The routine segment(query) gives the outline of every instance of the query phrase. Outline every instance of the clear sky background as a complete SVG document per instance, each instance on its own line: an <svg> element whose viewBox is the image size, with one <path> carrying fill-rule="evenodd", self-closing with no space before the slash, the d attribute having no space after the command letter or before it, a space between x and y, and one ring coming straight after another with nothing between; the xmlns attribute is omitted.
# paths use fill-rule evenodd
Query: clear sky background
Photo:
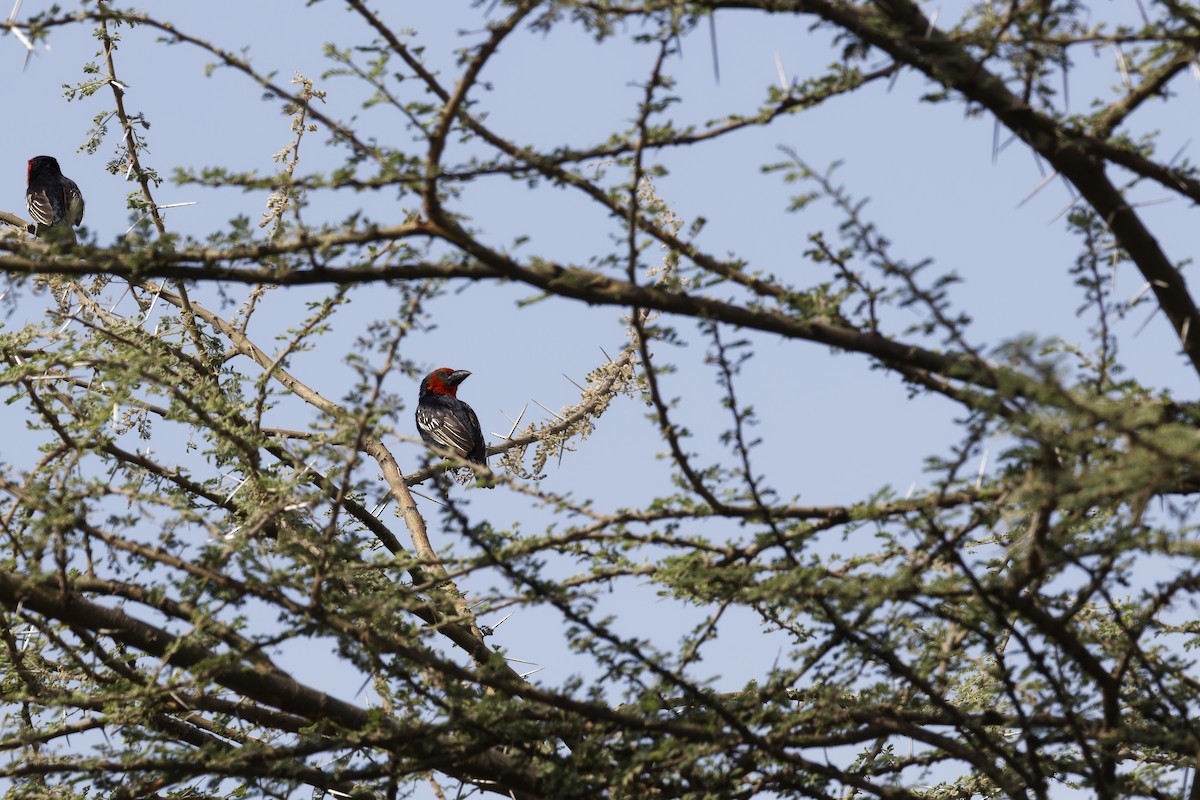
<svg viewBox="0 0 1200 800"><path fill-rule="evenodd" d="M1072 198L1057 179L1029 198L1047 172L1019 142L994 155L992 121L967 116L959 102L917 103L929 87L922 76L906 70L890 85L885 81L811 111L707 145L660 155L669 174L654 181L660 195L688 225L701 215L708 221L697 241L714 254L736 254L755 268L810 286L830 277L802 255L813 231L834 239L839 218L825 202L788 214L789 198L804 189L760 168L786 159L780 147L793 148L816 170L841 162L835 179L857 198L870 200L864 212L910 263L933 257L927 276L953 271L963 278L950 297L975 320L968 334L984 351L1027 334L1091 347L1086 330L1095 321L1068 273L1079 247L1059 214ZM870 369L866 359L753 333L756 352L742 385L761 419L757 465L778 492L812 505L851 502L887 485L902 493L927 484L923 461L954 443L956 409L940 397L910 397L898 378ZM425 364L472 370L459 395L477 410L486 434L503 434L524 406L535 417L577 400L576 381L622 344L623 311L557 300L517 309L530 290L491 283L458 287L433 303L433 327L411 338L403 354ZM206 55L187 45L164 46L155 30L124 28L116 62L129 109L151 122L144 163L163 174L210 165L272 173L271 156L290 140L289 118L242 75L222 68L205 78ZM598 142L633 121L655 51L630 43L637 29L600 44L565 24L549 36L524 30L506 42L484 76L495 88L477 98L491 125L511 140L541 146ZM86 228L100 244L116 241L131 224L124 197L136 188L105 168L118 145L116 120L97 154L79 151L94 118L112 107L108 91L66 103L61 87L82 82L99 45L84 26L57 31L30 59L14 36L0 41L7 107L1 209L24 214L25 162L35 154L54 155L87 196ZM394 111L361 108L364 90L354 79L329 76L324 44L357 45L369 40L357 17L334 3L155 3L148 10L233 52L248 46L254 65L285 83L298 71L329 93L324 110L381 141L412 140ZM781 76L801 80L841 57L826 32L789 20L722 12L716 18L720 81L716 81L707 27L682 42L682 55L669 62L680 102L669 114L680 126L756 110ZM492 242L531 237L517 252L581 265L609 251L620 227L577 193L494 178L468 186L455 206ZM549 468L546 487L595 498L600 508L635 506L668 489L659 439L640 402L622 400L601 420L596 436ZM689 446L711 458L726 458L716 436L728 426L695 324L680 321L688 347L658 349L658 359L681 367L664 381L667 395L679 398L677 421L695 432ZM291 371L330 398L343 400L350 378L341 358L366 321L395 315L397 296L378 286L356 291L320 349L293 359ZM386 20L413 29L427 60L448 78L454 69L454 49L480 40L485 8L456 0L387 3ZM1153 307L1143 304L1120 321L1121 359L1134 377L1190 400L1196 384L1161 313L1137 334ZM168 227L201 240L239 214L259 221L267 194L166 184L155 191L159 203L198 202L166 213ZM545 668L540 678L559 686L577 668L548 617L523 610L501 628L496 643ZM778 645L735 618L705 663L729 690L768 667ZM1200 88L1189 72L1171 84L1177 95L1142 123L1161 129L1160 154L1191 153ZM384 191L314 196L308 222L337 221L361 207L382 224L401 223L412 204ZM607 599L626 630L660 635L664 619L685 626L698 617L647 592ZM274 335L304 318L306 302L331 292L317 287L275 291L249 333L269 353ZM1176 202L1147 207L1145 214L1173 259L1193 257L1195 211ZM1076 64L1070 92L1079 112L1121 80L1112 50L1099 49ZM502 489L464 494L474 511L504 527L518 520L526 531L544 527L548 516ZM304 141L301 170L328 170L341 162L322 131ZM0 460L20 465L31 441L8 406ZM322 685L337 681L336 662L305 652L301 676ZM10 328L38 318L44 303L23 289L5 324ZM1134 0L1097 4L1094 13L1129 19L1137 12ZM1143 282L1129 269L1116 279L1116 297L1133 298ZM415 443L395 447L402 468L415 465L423 452ZM894 329L922 319L914 310L894 309L886 314ZM393 423L398 435L416 436L408 411ZM302 409L275 425L302 428L308 419ZM416 382L387 388L416 402ZM218 304L215 287L197 288L202 303ZM938 25L949 25L959 5L946 4ZM1137 189L1133 198L1153 203L1155 191ZM26 0L22 15L44 7Z"/></svg>

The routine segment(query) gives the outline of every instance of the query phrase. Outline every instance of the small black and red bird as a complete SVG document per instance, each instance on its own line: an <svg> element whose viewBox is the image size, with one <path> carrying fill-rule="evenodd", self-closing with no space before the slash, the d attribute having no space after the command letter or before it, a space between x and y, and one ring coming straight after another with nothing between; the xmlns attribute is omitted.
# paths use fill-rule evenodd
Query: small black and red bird
<svg viewBox="0 0 1200 800"><path fill-rule="evenodd" d="M456 396L458 385L472 374L468 371L443 367L433 371L422 380L415 416L417 428L423 440L428 444L447 449L456 455L483 466L487 465L486 449L479 421L472 408Z"/></svg>
<svg viewBox="0 0 1200 800"><path fill-rule="evenodd" d="M51 156L36 156L28 161L26 201L30 216L37 225L36 234L41 237L46 228L54 228L61 232L56 236L73 245L77 242L73 228L82 224L84 212L84 200L76 182L62 175L58 162Z"/></svg>

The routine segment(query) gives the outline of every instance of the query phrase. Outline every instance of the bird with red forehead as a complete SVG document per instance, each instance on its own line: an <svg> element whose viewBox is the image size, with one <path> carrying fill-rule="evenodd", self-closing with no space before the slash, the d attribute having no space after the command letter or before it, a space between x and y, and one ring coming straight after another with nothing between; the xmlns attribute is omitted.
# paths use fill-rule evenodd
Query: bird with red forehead
<svg viewBox="0 0 1200 800"><path fill-rule="evenodd" d="M58 238L72 245L77 244L73 228L82 224L84 212L84 200L76 183L62 175L58 162L51 156L36 156L28 161L26 201L29 214L37 226L36 234L41 238L48 228L53 228Z"/></svg>
<svg viewBox="0 0 1200 800"><path fill-rule="evenodd" d="M415 415L417 428L422 438L427 444L446 449L459 457L483 466L487 465L486 449L479 421L472 408L456 396L458 385L472 374L468 371L443 367L433 371L421 381L419 400Z"/></svg>

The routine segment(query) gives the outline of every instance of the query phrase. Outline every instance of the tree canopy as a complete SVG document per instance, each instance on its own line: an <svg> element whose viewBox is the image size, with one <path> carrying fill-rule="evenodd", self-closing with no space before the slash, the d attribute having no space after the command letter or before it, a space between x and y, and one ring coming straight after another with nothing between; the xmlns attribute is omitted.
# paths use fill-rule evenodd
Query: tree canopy
<svg viewBox="0 0 1200 800"><path fill-rule="evenodd" d="M1188 158L1200 47L1200 7L1172 0L1103 6L1060 0L941 7L904 0L497 0L414 11L355 1L280 5L269 24L240 24L236 4L138 10L105 0L13 14L4 44L78 64L65 98L95 113L77 156L55 154L89 201L79 243L36 232L10 191L0 252L6 317L0 336L5 444L0 449L0 783L13 798L272 797L751 798L1198 797L1197 536L1200 323L1186 270L1200 177ZM476 375L460 387L490 438L487 468L421 444L412 421L421 376L450 360ZM61 131L69 116L44 83L28 125ZM565 372L574 385L550 399L540 379ZM109 179L86 182L79 165L104 160ZM37 85L39 64L9 82Z"/></svg>

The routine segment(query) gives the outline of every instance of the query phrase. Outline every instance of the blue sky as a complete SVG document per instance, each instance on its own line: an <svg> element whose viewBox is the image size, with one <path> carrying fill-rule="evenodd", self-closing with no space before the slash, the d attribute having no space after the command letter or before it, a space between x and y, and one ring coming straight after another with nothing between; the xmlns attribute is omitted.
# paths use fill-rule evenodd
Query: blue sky
<svg viewBox="0 0 1200 800"><path fill-rule="evenodd" d="M832 240L839 219L824 201L792 214L785 209L799 188L760 168L785 159L779 148L792 148L817 170L842 161L835 178L860 200L901 258L936 259L928 274L956 271L963 279L950 296L975 319L969 335L986 350L1028 333L1083 344L1093 315L1074 316L1082 297L1068 273L1078 246L1058 215L1071 199L1057 179L1028 199L1046 175L1026 148L1016 143L994 157L992 121L966 117L960 103L918 104L928 85L911 71L824 106L711 145L661 155L668 174L654 181L659 194L687 224L703 215L700 246L806 285L828 279L803 253L810 233L824 229ZM861 358L754 333L757 356L746 368L745 391L761 418L758 465L780 493L815 505L852 501L888 484L901 493L924 484L923 462L954 442L956 409L938 397L909 398L899 379L874 370ZM446 365L474 372L460 393L478 411L485 433L504 433L522 406L560 408L578 396L572 384L622 343L622 310L558 301L515 307L531 290L487 283L449 292L433 305L436 326L412 338L404 354L432 367ZM288 118L244 77L224 68L205 78L206 57L187 45L163 46L153 30L124 28L117 63L129 107L150 120L146 163L161 172L212 165L271 173L271 156L289 140ZM540 145L596 142L631 123L654 52L621 36L600 45L566 28L549 36L524 31L506 43L485 76L496 88L479 99L490 125L516 142ZM25 161L37 153L54 155L87 196L87 227L99 243L113 242L130 224L123 198L133 187L104 168L117 143L114 132L94 156L79 151L92 119L112 105L107 91L67 104L60 87L80 81L97 44L83 27L56 32L22 70L26 52L11 35L0 42L9 106L29 109L29 123L4 125L7 185L0 208L22 214ZM325 110L382 140L408 141L402 122L385 109L360 109L363 92L350 78L320 77L332 65L322 56L323 43L364 41L357 19L334 4L215 2L157 5L180 28L234 51L248 45L257 69L276 72L282 84L299 70L329 93ZM677 76L675 120L700 125L729 113L753 112L780 75L801 79L839 58L826 33L796 22L723 12L717 19L720 82L715 82L707 28L688 38L669 68ZM568 191L492 178L466 187L458 206L487 240L505 245L521 234L531 238L518 252L581 264L608 251L620 227L593 204ZM550 471L546 486L596 498L602 508L639 504L665 489L665 474L645 405L626 399L602 419L596 435ZM688 443L711 458L724 458L716 437L726 424L694 323L678 321L689 347L658 347L658 358L681 367L664 381L667 395L680 398L676 419L697 434ZM366 320L394 315L395 297L380 286L356 292L323 347L293 360L293 372L331 398L342 400L348 378L340 356ZM1190 398L1195 386L1161 314L1136 334L1151 308L1143 304L1119 324L1123 360L1137 378ZM401 3L387 13L392 23L413 28L430 63L451 72L454 47L479 40L483 9L447 0L436 3ZM237 214L259 219L266 195L166 184L155 190L159 203L199 202L167 213L170 230L202 240ZM537 613L521 611L498 636L514 655L545 665L550 684L566 679L571 661ZM1189 144L1200 90L1189 73L1174 83L1178 96L1147 114L1168 154ZM335 221L361 206L382 222L401 222L407 206L385 192L315 197L308 221ZM329 293L319 287L276 291L250 333L269 352L275 335L304 316L303 303ZM728 655L712 664L733 686L762 666L735 656L756 641L769 661L775 646L739 623L721 640ZM1193 247L1185 209L1176 202L1145 210L1172 258L1189 258ZM535 529L546 518L506 492L464 494L481 515ZM1088 90L1120 82L1111 52L1081 58L1071 94L1084 109ZM646 615L647 593L608 600L635 627L659 627L665 614L690 614L660 602ZM321 131L306 141L302 169L328 170L344 153L328 151ZM7 326L38 318L39 300L25 292ZM1133 297L1142 280L1127 268L1115 282L1117 298ZM895 330L920 319L913 310L889 311ZM416 444L399 444L402 467L420 458ZM413 437L410 411L394 422L397 433ZM397 382L388 388L415 401L416 386ZM202 287L196 294L215 305L215 291ZM1133 13L1109 3L1095 13ZM307 661L318 683L323 661Z"/></svg>

